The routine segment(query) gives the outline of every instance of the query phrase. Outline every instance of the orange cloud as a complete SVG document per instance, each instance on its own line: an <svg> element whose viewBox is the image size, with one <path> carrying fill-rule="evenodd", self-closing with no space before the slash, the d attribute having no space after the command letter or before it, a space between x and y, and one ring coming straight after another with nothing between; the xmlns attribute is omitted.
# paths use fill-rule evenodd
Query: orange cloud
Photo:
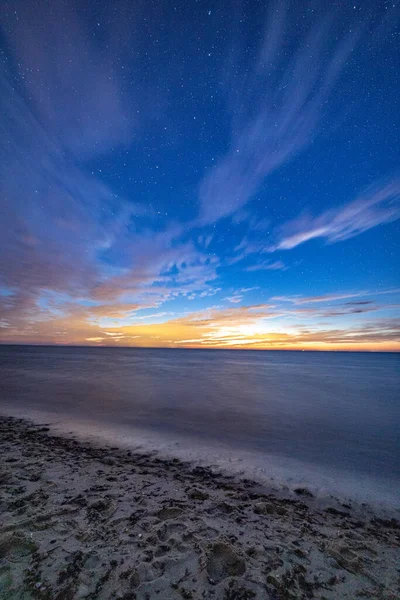
<svg viewBox="0 0 400 600"><path fill-rule="evenodd" d="M105 316L119 317L138 310L137 305L107 305L88 308L77 307L64 315L41 321L31 322L21 327L3 327L0 331L0 340L4 343L25 343L124 346L145 347L258 349L337 350L400 351L400 320L377 318L373 321L355 321L360 316L352 314L352 306L341 305L341 310L332 313L325 327L315 319L324 317L322 309L298 309L294 307L291 311L272 304L262 304L244 307L215 308L194 312L184 316L170 319L164 322L147 324L138 319L131 324L102 327L98 319ZM345 315L350 316L354 321L351 327L341 325L340 320ZM331 326L332 319L339 320L339 325ZM310 316L314 324L309 323Z"/></svg>

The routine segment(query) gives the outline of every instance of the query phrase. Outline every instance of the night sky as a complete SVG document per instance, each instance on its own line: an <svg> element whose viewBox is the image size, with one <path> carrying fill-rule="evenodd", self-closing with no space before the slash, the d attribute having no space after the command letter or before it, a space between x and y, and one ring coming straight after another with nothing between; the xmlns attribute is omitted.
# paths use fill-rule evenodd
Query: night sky
<svg viewBox="0 0 400 600"><path fill-rule="evenodd" d="M101 1L18 0L0 3L0 342L17 343L190 347L400 350L400 200L399 3L378 0L346 1L167 0Z"/></svg>

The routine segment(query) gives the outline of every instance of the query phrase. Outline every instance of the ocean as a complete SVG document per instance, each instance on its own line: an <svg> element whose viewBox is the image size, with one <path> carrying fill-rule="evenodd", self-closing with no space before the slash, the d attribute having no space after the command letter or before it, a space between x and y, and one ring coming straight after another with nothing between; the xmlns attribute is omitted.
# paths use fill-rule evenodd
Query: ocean
<svg viewBox="0 0 400 600"><path fill-rule="evenodd" d="M27 417L53 426L55 430L102 443L154 450L255 478L285 489L297 486L307 486L318 494L332 494L364 501L398 506L400 502L400 355L388 353L357 353L109 348L15 346L0 346L0 411L4 414Z"/></svg>

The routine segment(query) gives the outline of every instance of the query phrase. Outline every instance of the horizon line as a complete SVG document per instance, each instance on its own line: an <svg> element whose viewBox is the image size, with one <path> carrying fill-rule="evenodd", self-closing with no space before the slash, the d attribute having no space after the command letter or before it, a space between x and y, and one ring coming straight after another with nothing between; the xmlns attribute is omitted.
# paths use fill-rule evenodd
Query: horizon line
<svg viewBox="0 0 400 600"><path fill-rule="evenodd" d="M221 347L211 347L191 346L183 347L161 346L133 346L111 345L97 344L99 345L79 344L60 344L38 343L24 343L0 342L0 347L36 347L59 348L93 348L116 349L149 350L173 350L228 351L279 352L311 352L334 353L365 353L369 354L373 353L386 354L400 354L400 350L374 350L362 349L358 350L348 349L318 349L314 348L310 349L306 348L260 348L238 347L231 347L227 348Z"/></svg>

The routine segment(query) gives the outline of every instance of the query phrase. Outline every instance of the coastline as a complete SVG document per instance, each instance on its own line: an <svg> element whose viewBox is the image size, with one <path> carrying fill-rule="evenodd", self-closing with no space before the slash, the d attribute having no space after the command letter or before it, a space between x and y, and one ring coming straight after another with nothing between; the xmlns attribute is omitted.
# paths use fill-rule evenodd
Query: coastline
<svg viewBox="0 0 400 600"><path fill-rule="evenodd" d="M153 453L139 453L124 449L94 446L52 433L47 427L11 417L0 417L0 447L2 459L0 470L0 598L53 600L94 599L187 599L244 600L252 598L281 599L309 598L332 599L376 598L394 600L400 596L400 523L395 518L375 513L368 505L344 504L332 499L331 506L319 507L307 489L298 489L286 497L275 494L251 480L215 472L205 467L197 467L176 458L163 458Z"/></svg>

